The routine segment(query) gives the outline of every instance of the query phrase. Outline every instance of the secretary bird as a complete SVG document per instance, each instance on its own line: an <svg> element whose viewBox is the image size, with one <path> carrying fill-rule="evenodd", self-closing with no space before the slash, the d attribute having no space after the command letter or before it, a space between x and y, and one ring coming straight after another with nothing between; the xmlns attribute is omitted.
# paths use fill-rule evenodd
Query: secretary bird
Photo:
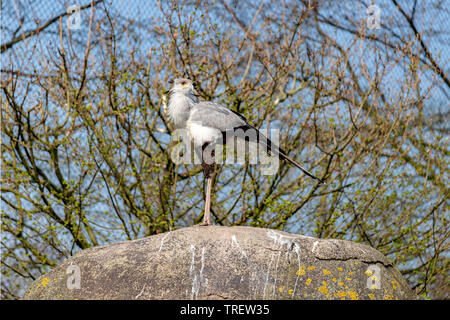
<svg viewBox="0 0 450 320"><path fill-rule="evenodd" d="M226 144L228 140L224 138L239 129L244 130L253 130L256 132L255 141L258 145L264 147L268 154L273 154L302 170L307 175L323 184L323 181L308 171L287 155L287 153L274 144L247 121L245 117L238 113L214 102L199 100L194 90L193 80L183 78L179 78L171 81L170 97L168 107L168 112L169 118L174 122L176 129L186 129L194 146L194 150L201 161L204 176L207 180L207 186L203 222L199 225L206 226L211 224L210 217L210 205L212 178L215 170L214 151L215 144Z"/></svg>

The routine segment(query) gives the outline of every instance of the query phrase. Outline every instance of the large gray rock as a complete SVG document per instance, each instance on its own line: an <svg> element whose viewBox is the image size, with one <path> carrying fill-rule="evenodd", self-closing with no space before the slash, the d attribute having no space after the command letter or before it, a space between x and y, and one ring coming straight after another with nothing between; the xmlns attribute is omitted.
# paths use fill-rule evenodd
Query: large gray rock
<svg viewBox="0 0 450 320"><path fill-rule="evenodd" d="M81 251L32 283L24 295L23 299L415 299L414 295L399 272L383 254L365 245L343 240L325 240L262 228L209 226L186 228L137 240L96 247Z"/></svg>

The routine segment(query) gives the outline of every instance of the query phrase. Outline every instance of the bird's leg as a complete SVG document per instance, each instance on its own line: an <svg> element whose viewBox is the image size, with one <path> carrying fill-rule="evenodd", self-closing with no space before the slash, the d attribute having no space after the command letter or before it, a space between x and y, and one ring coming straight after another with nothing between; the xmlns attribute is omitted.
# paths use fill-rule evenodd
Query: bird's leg
<svg viewBox="0 0 450 320"><path fill-rule="evenodd" d="M210 205L212 178L213 177L208 177L207 180L207 189L206 193L205 206L204 217L202 225L210 225Z"/></svg>
<svg viewBox="0 0 450 320"><path fill-rule="evenodd" d="M214 154L214 150L211 150L211 158L209 158L205 162L205 151L207 144L202 147L202 165L204 176L207 181L207 187L205 201L204 215L203 222L198 226L207 226L211 224L210 217L210 208L211 196L212 182L213 176L215 169L215 164L213 160ZM210 155L206 155L207 157Z"/></svg>

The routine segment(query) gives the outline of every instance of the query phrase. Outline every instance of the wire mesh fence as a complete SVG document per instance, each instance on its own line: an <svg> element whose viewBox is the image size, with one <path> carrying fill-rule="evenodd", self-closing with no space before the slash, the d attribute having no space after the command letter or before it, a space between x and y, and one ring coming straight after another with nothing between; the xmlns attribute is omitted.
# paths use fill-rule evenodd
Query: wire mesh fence
<svg viewBox="0 0 450 320"><path fill-rule="evenodd" d="M396 264L419 296L448 299L448 217L445 213L448 200L449 49L448 10L441 1L282 1L278 3L266 1L2 1L1 57L2 115L2 298L20 298L29 283L82 248L142 237L190 225L201 220L202 180L197 166L176 166L170 158L172 125L164 110L170 78L187 76L197 84L200 97L226 105L260 128L278 128L282 147L327 181L320 188L283 164L273 177L267 178L250 165L236 166L219 172L220 179L214 183L213 216L217 224L274 228L320 237L339 238L367 243L387 255Z"/></svg>

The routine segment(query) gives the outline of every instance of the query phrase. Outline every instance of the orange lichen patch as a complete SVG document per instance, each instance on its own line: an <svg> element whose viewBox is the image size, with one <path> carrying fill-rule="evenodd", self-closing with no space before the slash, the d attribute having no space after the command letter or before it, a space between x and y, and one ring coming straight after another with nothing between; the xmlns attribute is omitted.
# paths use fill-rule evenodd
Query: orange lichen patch
<svg viewBox="0 0 450 320"><path fill-rule="evenodd" d="M337 267L338 272L339 271L343 271L343 268L341 267Z"/></svg>
<svg viewBox="0 0 450 320"><path fill-rule="evenodd" d="M334 293L335 298L336 297L341 297L339 298L345 297L347 296L347 292L343 291L338 291Z"/></svg>
<svg viewBox="0 0 450 320"><path fill-rule="evenodd" d="M337 282L337 280L335 277L333 278L332 279L333 282Z"/></svg>
<svg viewBox="0 0 450 320"><path fill-rule="evenodd" d="M319 287L318 290L320 292L324 294L328 294L328 290L326 281L324 281L322 282L323 286Z"/></svg>
<svg viewBox="0 0 450 320"><path fill-rule="evenodd" d="M358 293L353 290L349 290L348 292L348 296L349 296L351 300L358 300Z"/></svg>
<svg viewBox="0 0 450 320"><path fill-rule="evenodd" d="M391 282L392 286L394 290L396 290L398 285L398 283L394 280L392 281Z"/></svg>
<svg viewBox="0 0 450 320"><path fill-rule="evenodd" d="M312 271L315 270L315 266L311 265L313 266L309 266L308 269L307 267L308 271Z"/></svg>
<svg viewBox="0 0 450 320"><path fill-rule="evenodd" d="M386 294L388 295L385 295L384 299L387 300L392 300L393 299L393 295L392 295Z"/></svg>
<svg viewBox="0 0 450 320"><path fill-rule="evenodd" d="M312 279L308 278L305 282L305 283L308 287L311 283Z"/></svg>
<svg viewBox="0 0 450 320"><path fill-rule="evenodd" d="M285 286L283 286L279 288L278 290L281 294L284 290Z"/></svg>
<svg viewBox="0 0 450 320"><path fill-rule="evenodd" d="M369 277L374 273L370 270L366 270L364 273Z"/></svg>
<svg viewBox="0 0 450 320"><path fill-rule="evenodd" d="M330 273L332 272L326 269L323 269L323 273L324 277L326 275L332 274Z"/></svg>
<svg viewBox="0 0 450 320"><path fill-rule="evenodd" d="M48 278L44 277L42 280L42 286L45 288L50 281Z"/></svg>
<svg viewBox="0 0 450 320"><path fill-rule="evenodd" d="M375 298L374 294L370 293L369 295L368 293L369 298L372 300L376 299Z"/></svg>
<svg viewBox="0 0 450 320"><path fill-rule="evenodd" d="M296 275L300 276L305 275L305 266L303 265L297 270Z"/></svg>
<svg viewBox="0 0 450 320"><path fill-rule="evenodd" d="M293 289L289 289L288 292L289 295L292 295L293 293Z"/></svg>
<svg viewBox="0 0 450 320"><path fill-rule="evenodd" d="M349 281L353 280L351 278L347 277L345 277L345 280Z"/></svg>
<svg viewBox="0 0 450 320"><path fill-rule="evenodd" d="M353 275L353 272L348 272L348 275Z"/></svg>
<svg viewBox="0 0 450 320"><path fill-rule="evenodd" d="M299 269L296 273L296 275L301 276L305 275L305 270L301 269Z"/></svg>
<svg viewBox="0 0 450 320"><path fill-rule="evenodd" d="M344 286L344 283L342 282L338 282L338 283L340 286Z"/></svg>

